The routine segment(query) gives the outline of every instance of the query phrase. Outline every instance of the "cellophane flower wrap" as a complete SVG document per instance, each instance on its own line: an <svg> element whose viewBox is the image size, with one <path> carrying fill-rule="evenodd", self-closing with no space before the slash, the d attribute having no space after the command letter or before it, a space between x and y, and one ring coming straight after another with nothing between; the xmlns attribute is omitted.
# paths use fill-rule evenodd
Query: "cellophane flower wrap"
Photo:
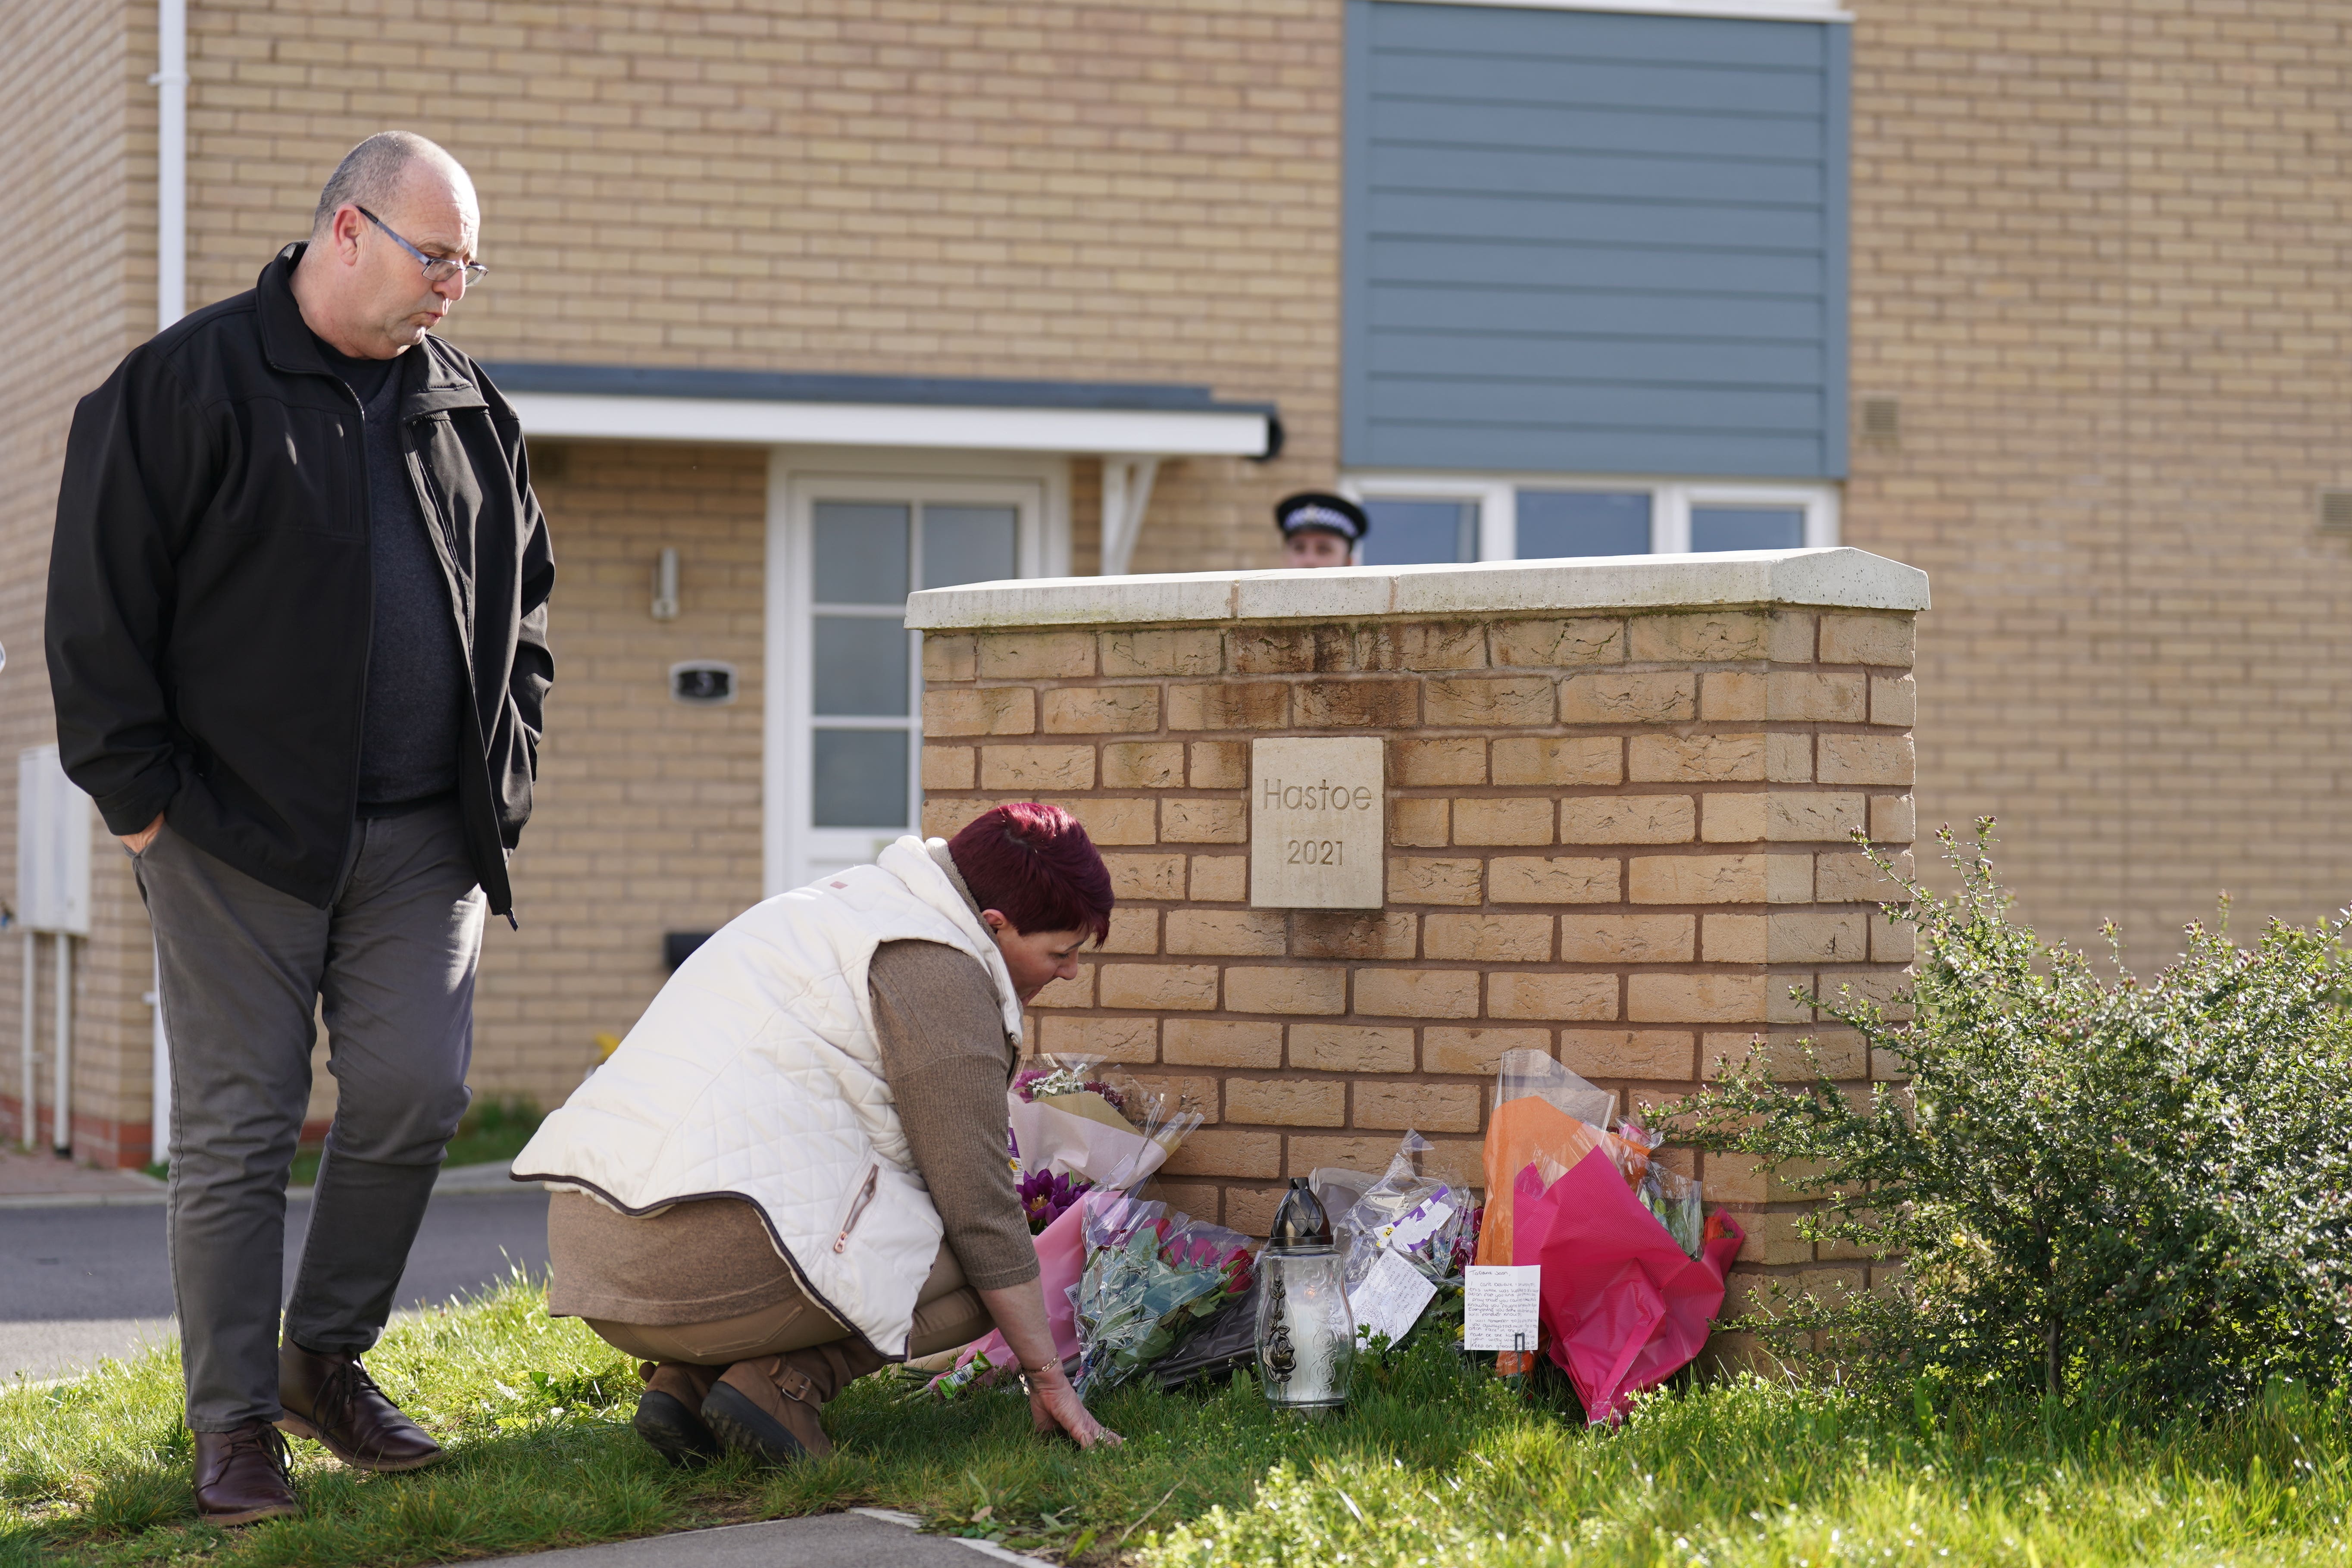
<svg viewBox="0 0 2352 1568"><path fill-rule="evenodd" d="M1408 1130L1386 1173L1334 1222L1334 1239L1346 1255L1346 1285L1351 1290L1368 1277L1382 1250L1395 1250L1428 1279L1440 1284L1460 1274L1455 1259L1465 1235L1474 1235L1469 1194L1420 1171L1421 1162L1434 1147L1415 1131Z"/></svg>
<svg viewBox="0 0 2352 1568"><path fill-rule="evenodd" d="M1249 1239L1234 1231L1168 1212L1165 1205L1103 1189L1080 1201L1088 1260L1071 1295L1082 1358L1075 1386L1089 1398L1133 1377L1169 1353L1232 1300L1247 1291L1253 1278Z"/></svg>
<svg viewBox="0 0 2352 1568"><path fill-rule="evenodd" d="M1698 1258L1704 1242L1701 1183L1666 1168L1652 1153L1665 1140L1635 1120L1619 1121L1617 1132L1607 1131L1616 1098L1537 1051L1507 1052L1499 1065L1496 1100L1485 1143L1487 1208L1479 1235L1477 1262L1506 1265L1513 1261L1516 1178L1538 1160L1549 1161L1547 1181L1554 1179L1596 1151L1614 1165L1630 1191L1689 1258Z"/></svg>
<svg viewBox="0 0 2352 1568"><path fill-rule="evenodd" d="M1047 1055L1024 1059L1008 1091L1008 1110L1020 1170L1024 1178L1058 1175L1091 1186L1130 1189L1152 1175L1202 1119L1201 1112L1087 1055ZM1030 1209L1034 1226L1042 1209ZM1042 1185L1033 1194L1051 1198ZM1024 1208L1034 1192L1024 1190Z"/></svg>

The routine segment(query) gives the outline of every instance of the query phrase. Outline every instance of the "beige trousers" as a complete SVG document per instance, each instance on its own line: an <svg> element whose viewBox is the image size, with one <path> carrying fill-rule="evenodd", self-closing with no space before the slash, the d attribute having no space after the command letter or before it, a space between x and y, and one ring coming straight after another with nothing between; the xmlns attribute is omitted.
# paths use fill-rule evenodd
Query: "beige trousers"
<svg viewBox="0 0 2352 1568"><path fill-rule="evenodd" d="M680 1325L630 1324L590 1318L583 1320L600 1337L636 1360L720 1366L835 1342L851 1337L852 1331L797 1289L784 1300L746 1314L708 1322ZM943 1243L919 1296L908 1351L910 1359L958 1347L992 1331L996 1325L976 1290L967 1286L952 1250Z"/></svg>

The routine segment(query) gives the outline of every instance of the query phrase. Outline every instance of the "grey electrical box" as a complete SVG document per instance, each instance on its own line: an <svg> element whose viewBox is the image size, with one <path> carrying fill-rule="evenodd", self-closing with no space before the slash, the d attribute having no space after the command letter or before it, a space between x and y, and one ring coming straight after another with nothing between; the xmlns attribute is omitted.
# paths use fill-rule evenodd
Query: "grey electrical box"
<svg viewBox="0 0 2352 1568"><path fill-rule="evenodd" d="M16 914L28 930L87 937L90 928L91 854L94 817L90 798L71 783L60 766L58 747L50 745L22 751L18 759Z"/></svg>

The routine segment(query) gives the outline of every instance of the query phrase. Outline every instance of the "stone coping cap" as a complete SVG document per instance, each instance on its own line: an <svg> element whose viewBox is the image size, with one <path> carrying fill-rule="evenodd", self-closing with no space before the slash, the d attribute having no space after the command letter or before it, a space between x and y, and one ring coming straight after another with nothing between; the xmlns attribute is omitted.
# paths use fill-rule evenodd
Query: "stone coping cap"
<svg viewBox="0 0 2352 1568"><path fill-rule="evenodd" d="M1929 607L1928 578L1922 570L1853 548L1825 548L1461 563L1007 580L916 592L907 601L905 626L920 630L1090 625L1336 620L1771 605L1919 612Z"/></svg>

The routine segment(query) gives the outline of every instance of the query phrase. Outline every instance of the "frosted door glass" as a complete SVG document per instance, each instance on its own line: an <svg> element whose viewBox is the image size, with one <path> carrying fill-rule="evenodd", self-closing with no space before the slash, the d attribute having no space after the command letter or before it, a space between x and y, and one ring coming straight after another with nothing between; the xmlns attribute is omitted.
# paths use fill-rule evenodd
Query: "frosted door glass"
<svg viewBox="0 0 2352 1568"><path fill-rule="evenodd" d="M907 824L909 737L904 730L832 730L818 728L813 733L813 826L819 827L904 827Z"/></svg>
<svg viewBox="0 0 2352 1568"><path fill-rule="evenodd" d="M1448 500L1372 500L1365 507L1370 525L1359 552L1363 564L1390 565L1457 563L1475 559L1478 512L1477 503Z"/></svg>
<svg viewBox="0 0 2352 1568"><path fill-rule="evenodd" d="M813 643L813 710L819 715L897 716L909 712L909 637L898 621L877 616L819 616L814 617Z"/></svg>
<svg viewBox="0 0 2352 1568"><path fill-rule="evenodd" d="M1801 509L1695 507L1691 510L1691 547L1694 552L1786 549L1801 548L1803 542L1804 512Z"/></svg>
<svg viewBox="0 0 2352 1568"><path fill-rule="evenodd" d="M902 603L909 590L910 550L910 509L907 504L819 501L814 505L813 601L818 604L897 605Z"/></svg>
<svg viewBox="0 0 2352 1568"><path fill-rule="evenodd" d="M1524 559L1642 554L1651 552L1651 498L1648 492L1521 491L1517 496L1517 557Z"/></svg>
<svg viewBox="0 0 2352 1568"><path fill-rule="evenodd" d="M923 510L921 586L928 589L1016 577L1017 511L1013 507L929 505Z"/></svg>

